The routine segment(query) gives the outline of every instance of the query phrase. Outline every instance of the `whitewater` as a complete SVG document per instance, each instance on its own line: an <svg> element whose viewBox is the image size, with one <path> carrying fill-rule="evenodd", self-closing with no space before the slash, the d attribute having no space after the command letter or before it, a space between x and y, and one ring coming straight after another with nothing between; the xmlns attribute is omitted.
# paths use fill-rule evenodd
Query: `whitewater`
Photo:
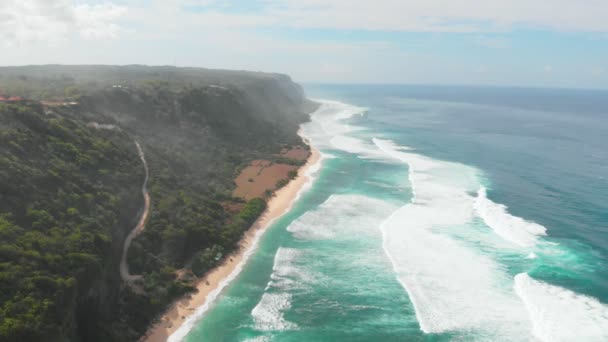
<svg viewBox="0 0 608 342"><path fill-rule="evenodd" d="M530 219L512 214L508 206L493 200L491 177L482 169L463 163L438 159L396 142L376 127L365 126L371 108L334 101L319 101L321 105L301 132L324 155L319 167L314 170L314 181L303 193L290 214L273 226L260 241L260 247L239 276L185 339L189 341L222 339L238 341L367 340L495 341L608 341L608 306L592 296L576 292L557 283L535 278L535 270L546 265L562 265L594 256L551 239L551 229Z"/></svg>

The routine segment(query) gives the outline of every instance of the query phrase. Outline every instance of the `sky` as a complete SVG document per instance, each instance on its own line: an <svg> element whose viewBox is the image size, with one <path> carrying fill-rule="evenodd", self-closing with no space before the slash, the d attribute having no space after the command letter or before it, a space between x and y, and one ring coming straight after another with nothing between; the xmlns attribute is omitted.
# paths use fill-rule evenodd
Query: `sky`
<svg viewBox="0 0 608 342"><path fill-rule="evenodd" d="M444 84L587 88L608 88L608 0L197 0L0 0L0 65L51 64L134 64L167 65L250 70L287 73L298 82Z"/></svg>

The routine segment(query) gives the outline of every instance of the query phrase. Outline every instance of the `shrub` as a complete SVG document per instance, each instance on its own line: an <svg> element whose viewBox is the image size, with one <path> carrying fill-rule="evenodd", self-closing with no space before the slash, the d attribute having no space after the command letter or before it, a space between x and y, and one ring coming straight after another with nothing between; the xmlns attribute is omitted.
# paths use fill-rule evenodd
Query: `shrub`
<svg viewBox="0 0 608 342"><path fill-rule="evenodd" d="M289 181L286 179L283 179L279 180L276 184L276 189L279 189L287 185Z"/></svg>

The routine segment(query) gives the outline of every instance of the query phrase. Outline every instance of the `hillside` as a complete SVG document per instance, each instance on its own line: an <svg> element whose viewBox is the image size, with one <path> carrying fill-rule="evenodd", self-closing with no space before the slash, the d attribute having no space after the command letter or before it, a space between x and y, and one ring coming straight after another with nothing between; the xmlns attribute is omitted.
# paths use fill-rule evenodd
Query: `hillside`
<svg viewBox="0 0 608 342"><path fill-rule="evenodd" d="M282 148L303 143L295 132L316 105L306 100L300 87L284 75L186 68L129 66L42 66L0 68L0 93L27 98L32 101L0 104L0 277L3 290L0 312L0 340L93 341L132 341L142 334L151 321L175 298L190 290L191 269L197 275L203 274L216 263L217 254L225 255L234 249L239 238L265 207L263 199L244 200L232 197L235 176L254 159L279 160ZM143 203L141 189L145 171L137 154L136 141L140 143L149 165L151 210L144 232L133 241L128 257L131 272L144 276L135 288L120 281L119 264L124 239L137 222Z"/></svg>

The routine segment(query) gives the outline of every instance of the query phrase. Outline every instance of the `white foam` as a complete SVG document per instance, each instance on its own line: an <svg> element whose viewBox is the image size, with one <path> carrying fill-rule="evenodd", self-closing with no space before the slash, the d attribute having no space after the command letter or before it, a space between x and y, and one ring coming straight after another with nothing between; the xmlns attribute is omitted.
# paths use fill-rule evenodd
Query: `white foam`
<svg viewBox="0 0 608 342"><path fill-rule="evenodd" d="M508 340L514 336L520 336L522 341L529 337L530 326L524 306L509 287L511 279L497 262L485 255L478 252L444 232L452 227L465 225L472 222L474 198L468 194L479 186L476 170L461 164L439 161L416 154L399 147L388 141L373 139L381 151L394 158L408 164L410 182L415 194L413 201L394 212L382 225L384 237L384 247L400 282L404 287L413 303L421 329L428 333L481 331L492 340Z"/></svg>
<svg viewBox="0 0 608 342"><path fill-rule="evenodd" d="M304 251L292 248L280 247L275 255L273 267L273 272L271 275L271 279L268 283L266 290L273 289L284 291L308 288L310 283L314 282L314 276L298 264L297 259L301 257Z"/></svg>
<svg viewBox="0 0 608 342"><path fill-rule="evenodd" d="M356 106L338 101L333 100L321 99L314 99L312 100L321 104L319 109L312 115L327 115L329 112L332 116L331 120L334 121L343 120L351 118L357 115L362 115L370 109L365 107Z"/></svg>
<svg viewBox="0 0 608 342"><path fill-rule="evenodd" d="M297 322L290 322L283 317L291 308L293 298L303 293L307 293L315 286L337 281L315 271L319 266L316 260L327 260L327 257L320 257L319 251L285 247L280 247L275 255L272 272L264 293L261 299L251 313L255 329L263 332L298 329ZM332 195L323 203L313 210L307 212L291 223L287 230L299 239L335 239L340 241L353 240L359 242L367 235L378 235L378 224L394 210L395 206L380 200L360 195ZM350 254L348 263L358 262ZM365 254L370 252L364 249Z"/></svg>
<svg viewBox="0 0 608 342"><path fill-rule="evenodd" d="M244 342L267 342L271 341L271 337L270 336L262 335L263 336L258 336L250 338L245 339Z"/></svg>
<svg viewBox="0 0 608 342"><path fill-rule="evenodd" d="M486 187L481 187L478 192L478 195L475 202L475 210L478 216L483 219L488 226L493 229L496 234L506 240L523 247L530 247L535 245L539 236L546 235L546 228L538 224L510 214L505 205L499 204L492 201L487 197Z"/></svg>
<svg viewBox="0 0 608 342"><path fill-rule="evenodd" d="M361 195L331 195L327 200L316 209L308 211L289 225L287 229L290 232L298 239L307 240L317 240L332 239L338 237L342 239L348 239L349 236L360 236L368 234L375 234L379 223L391 213L396 207L384 201Z"/></svg>
<svg viewBox="0 0 608 342"><path fill-rule="evenodd" d="M337 136L343 136L348 133L359 129L346 123L345 120L351 118L356 115L363 115L367 110L367 108L359 107L339 102L334 101L318 100L320 107L311 116L311 122L304 124L302 127L304 134L315 146L320 148L325 147L332 147L330 140Z"/></svg>
<svg viewBox="0 0 608 342"><path fill-rule="evenodd" d="M536 259L537 257L537 256L534 252L530 252L526 257L526 259Z"/></svg>
<svg viewBox="0 0 608 342"><path fill-rule="evenodd" d="M515 290L524 302L533 325L534 336L542 341L561 342L580 341L593 342L608 341L608 306L591 297L581 295L567 289L535 280L525 273L520 273L515 278Z"/></svg>
<svg viewBox="0 0 608 342"><path fill-rule="evenodd" d="M275 255L272 274L264 293L262 297L251 313L254 323L255 329L261 331L279 331L297 329L297 324L284 320L284 312L291 308L292 292L295 290L299 290L307 288L309 284L313 282L315 278L309 275L297 261L301 258L304 252L301 250L293 248L280 247Z"/></svg>
<svg viewBox="0 0 608 342"><path fill-rule="evenodd" d="M252 311L252 315L256 330L263 331L277 331L292 330L297 328L296 324L284 319L283 312L291 307L291 294L287 293L264 293L260 301Z"/></svg>

